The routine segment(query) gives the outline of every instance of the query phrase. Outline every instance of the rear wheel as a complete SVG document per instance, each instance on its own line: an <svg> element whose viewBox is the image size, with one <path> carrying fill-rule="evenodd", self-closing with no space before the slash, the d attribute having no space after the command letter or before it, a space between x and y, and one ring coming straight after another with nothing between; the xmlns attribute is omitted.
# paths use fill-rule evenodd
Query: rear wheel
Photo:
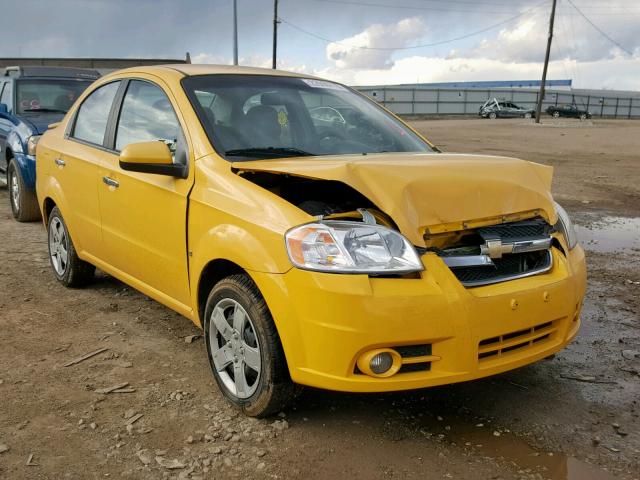
<svg viewBox="0 0 640 480"><path fill-rule="evenodd" d="M57 279L64 285L68 287L79 287L85 285L91 281L95 271L95 267L79 258L69 234L63 218L58 208L54 207L49 217L48 224L48 246L50 262Z"/></svg>
<svg viewBox="0 0 640 480"><path fill-rule="evenodd" d="M581 114L579 118L583 121L587 119L587 115L583 113L584 114Z"/></svg>
<svg viewBox="0 0 640 480"><path fill-rule="evenodd" d="M525 120L526 119L530 119L532 118L532 114L530 112L526 112L524 115Z"/></svg>
<svg viewBox="0 0 640 480"><path fill-rule="evenodd" d="M218 386L227 399L249 416L264 417L277 412L286 407L300 389L290 379L285 357L275 325L267 306L257 287L246 274L228 276L215 285L209 295L205 309L204 324L205 338L210 366Z"/></svg>
<svg viewBox="0 0 640 480"><path fill-rule="evenodd" d="M40 212L35 194L36 193L26 188L19 169L14 159L9 162L7 173L7 180L9 196L13 217L20 222L25 222L34 221L40 218Z"/></svg>

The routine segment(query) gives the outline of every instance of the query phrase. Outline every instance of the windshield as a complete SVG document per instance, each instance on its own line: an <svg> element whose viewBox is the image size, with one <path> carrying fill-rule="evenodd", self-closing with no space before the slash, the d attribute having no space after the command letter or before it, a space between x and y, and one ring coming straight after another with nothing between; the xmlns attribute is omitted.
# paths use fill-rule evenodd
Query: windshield
<svg viewBox="0 0 640 480"><path fill-rule="evenodd" d="M432 152L430 146L404 125L373 102L341 85L323 80L263 75L205 75L183 78L183 85L214 147L220 154L233 161L252 159L320 155L355 154L389 152Z"/></svg>
<svg viewBox="0 0 640 480"><path fill-rule="evenodd" d="M38 112L45 112L66 113L78 97L93 81L66 79L30 79L17 81L17 112L20 114Z"/></svg>

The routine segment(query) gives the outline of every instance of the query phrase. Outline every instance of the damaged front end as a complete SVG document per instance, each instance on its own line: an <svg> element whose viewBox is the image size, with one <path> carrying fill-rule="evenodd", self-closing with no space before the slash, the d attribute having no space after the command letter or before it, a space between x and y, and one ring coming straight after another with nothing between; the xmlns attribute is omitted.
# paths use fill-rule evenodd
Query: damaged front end
<svg viewBox="0 0 640 480"><path fill-rule="evenodd" d="M367 273L371 275L415 274L423 269L420 256L430 253L439 256L464 287L476 287L544 273L553 267L552 245L562 249L562 245L554 235L557 213L548 190L551 177L549 168L524 161L494 157L467 157L456 155L415 155L396 157L391 161L350 158L327 161L316 159L245 162L233 165L237 173L283 198L315 218L315 223L294 228L287 235L287 245L291 261L297 268L342 273Z"/></svg>

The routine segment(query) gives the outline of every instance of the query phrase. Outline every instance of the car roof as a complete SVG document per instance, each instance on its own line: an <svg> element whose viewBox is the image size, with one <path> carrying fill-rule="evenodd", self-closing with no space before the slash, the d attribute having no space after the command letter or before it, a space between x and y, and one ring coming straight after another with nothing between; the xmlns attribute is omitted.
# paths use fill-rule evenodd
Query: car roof
<svg viewBox="0 0 640 480"><path fill-rule="evenodd" d="M4 69L4 77L22 78L29 77L33 78L38 77L48 77L69 78L95 80L101 76L97 70L68 67L29 66L9 66Z"/></svg>
<svg viewBox="0 0 640 480"><path fill-rule="evenodd" d="M118 71L118 73L141 73L162 74L162 71L171 70L179 72L186 76L192 76L218 74L257 75L282 76L287 77L310 78L318 78L311 75L297 73L274 69L228 65L200 64L167 64L165 65L143 66L132 67Z"/></svg>

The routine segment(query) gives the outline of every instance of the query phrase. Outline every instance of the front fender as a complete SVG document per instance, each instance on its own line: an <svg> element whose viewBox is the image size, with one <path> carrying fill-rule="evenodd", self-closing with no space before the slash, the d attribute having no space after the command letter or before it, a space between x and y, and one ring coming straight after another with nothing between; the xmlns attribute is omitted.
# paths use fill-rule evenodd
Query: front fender
<svg viewBox="0 0 640 480"><path fill-rule="evenodd" d="M35 188L35 180L36 176L35 165L35 157L27 154L13 152L13 156L20 171L20 174L22 178L26 188L32 192Z"/></svg>

